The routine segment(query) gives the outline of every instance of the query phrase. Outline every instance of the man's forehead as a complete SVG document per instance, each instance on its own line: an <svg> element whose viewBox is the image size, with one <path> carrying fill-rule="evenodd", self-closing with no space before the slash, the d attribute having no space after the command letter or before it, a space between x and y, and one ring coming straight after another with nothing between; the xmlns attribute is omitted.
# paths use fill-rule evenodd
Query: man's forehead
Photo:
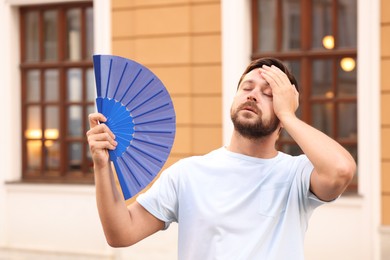
<svg viewBox="0 0 390 260"><path fill-rule="evenodd" d="M242 83L259 83L263 85L269 85L269 83L265 80L261 74L260 70L258 69L253 69L253 70L246 74L243 79Z"/></svg>

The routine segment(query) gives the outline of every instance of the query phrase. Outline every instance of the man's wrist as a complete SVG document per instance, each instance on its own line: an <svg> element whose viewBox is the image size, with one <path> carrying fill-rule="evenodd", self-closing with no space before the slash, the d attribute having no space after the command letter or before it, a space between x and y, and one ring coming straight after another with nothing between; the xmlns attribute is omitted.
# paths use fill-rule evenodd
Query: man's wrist
<svg viewBox="0 0 390 260"><path fill-rule="evenodd" d="M290 122L290 121L294 121L294 120L298 119L296 115L294 114L296 113L281 113L283 114L279 114L278 117L281 123L284 125Z"/></svg>

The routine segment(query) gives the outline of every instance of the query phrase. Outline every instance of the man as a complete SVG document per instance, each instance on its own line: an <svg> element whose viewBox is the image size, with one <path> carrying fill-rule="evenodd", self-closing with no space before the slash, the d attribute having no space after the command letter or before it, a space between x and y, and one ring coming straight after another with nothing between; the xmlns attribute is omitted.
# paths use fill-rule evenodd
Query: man
<svg viewBox="0 0 390 260"><path fill-rule="evenodd" d="M295 112L298 106L298 98L297 83L294 77L280 61L270 58L254 60L242 75L230 112L234 127L230 144L203 156L195 156L181 160L166 170L148 191L138 197L136 202L127 207L115 187L107 151L116 147L115 137L105 124L97 124L105 121L104 116L96 113L89 116L91 128L87 133L95 169L96 192L99 214L108 243L112 246L129 246L158 231L168 227L170 222L179 222L179 259L304 259L303 241L309 218L315 208L324 203L336 199L346 188L355 173L356 165L352 157L343 147L321 132L308 125L296 117ZM283 127L305 153L300 156L291 156L276 150L275 145Z"/></svg>

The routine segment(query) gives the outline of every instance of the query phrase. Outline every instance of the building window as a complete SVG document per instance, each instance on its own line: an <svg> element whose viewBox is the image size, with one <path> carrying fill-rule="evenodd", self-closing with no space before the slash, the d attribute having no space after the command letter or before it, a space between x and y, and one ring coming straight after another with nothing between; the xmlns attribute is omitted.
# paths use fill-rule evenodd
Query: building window
<svg viewBox="0 0 390 260"><path fill-rule="evenodd" d="M285 61L297 78L300 88L300 107L297 113L301 119L319 129L339 142L357 159L357 39L357 0L252 0L252 47L252 59L271 56ZM297 154L302 152L287 133L283 133L278 143L280 149L288 153ZM348 190L353 192L357 191L357 176L351 184Z"/></svg>
<svg viewBox="0 0 390 260"><path fill-rule="evenodd" d="M92 163L85 134L88 128L87 115L94 111L94 81L92 64L93 42L93 10L91 2L58 5L28 6L20 8L21 55L22 111L22 148L23 181L89 183L93 182Z"/></svg>

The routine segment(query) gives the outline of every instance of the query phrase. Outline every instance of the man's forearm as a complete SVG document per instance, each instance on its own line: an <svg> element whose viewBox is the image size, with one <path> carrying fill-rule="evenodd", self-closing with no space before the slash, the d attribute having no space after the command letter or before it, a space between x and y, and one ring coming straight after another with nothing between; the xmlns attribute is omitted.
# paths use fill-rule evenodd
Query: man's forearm
<svg viewBox="0 0 390 260"><path fill-rule="evenodd" d="M115 240L119 240L121 238L121 234L125 235L124 232L128 224L130 216L125 202L116 187L115 181L110 164L105 167L99 168L95 168L95 174L96 196L97 204L99 215L107 241L111 245L116 243Z"/></svg>

